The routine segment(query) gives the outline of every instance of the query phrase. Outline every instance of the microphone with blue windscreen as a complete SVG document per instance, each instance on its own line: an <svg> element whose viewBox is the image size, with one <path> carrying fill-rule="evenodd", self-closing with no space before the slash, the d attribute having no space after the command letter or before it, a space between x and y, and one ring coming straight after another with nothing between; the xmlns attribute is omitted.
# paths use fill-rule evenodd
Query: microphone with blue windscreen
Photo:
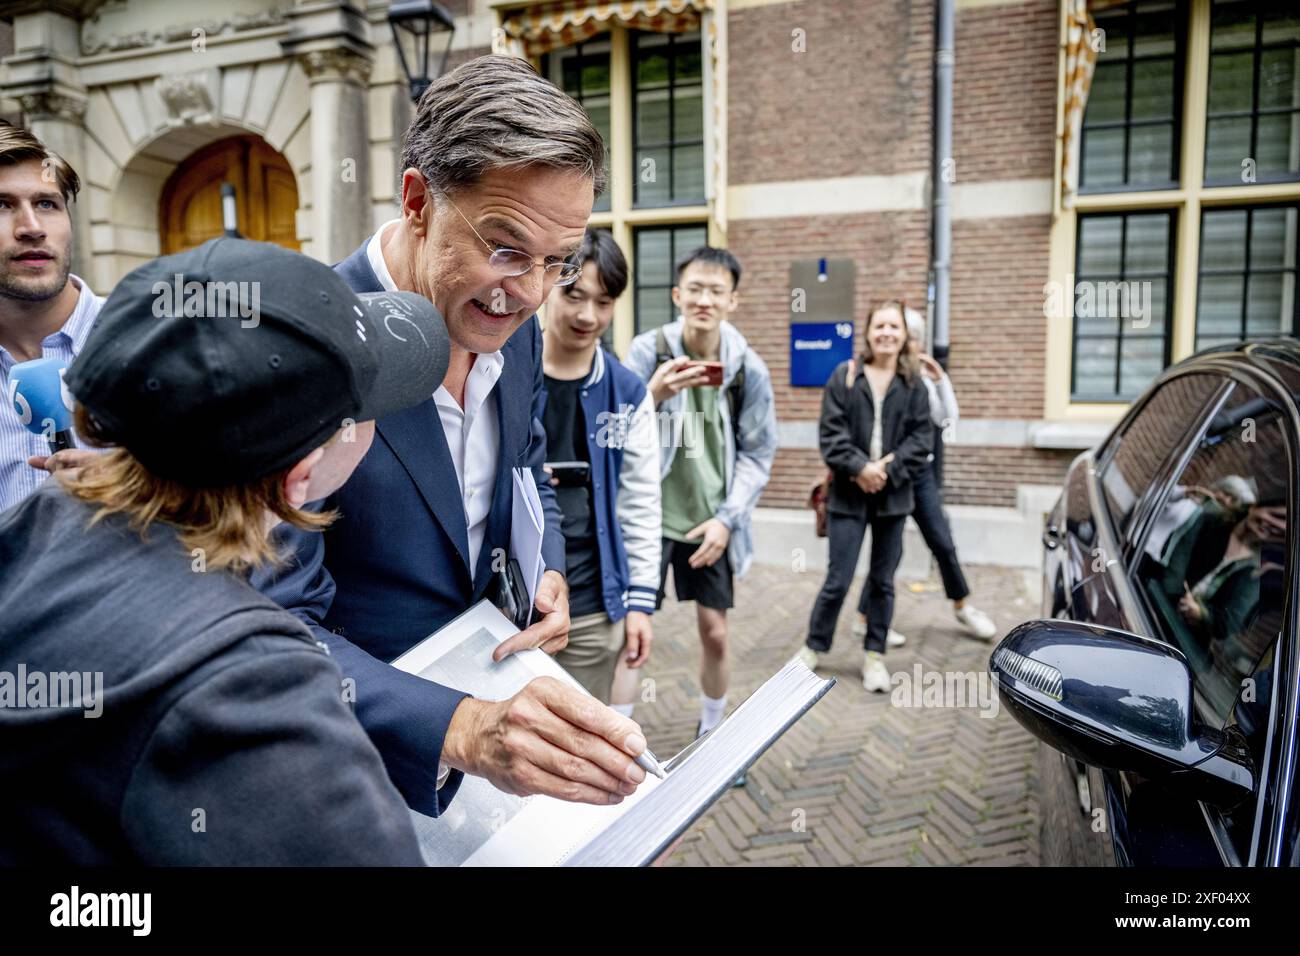
<svg viewBox="0 0 1300 956"><path fill-rule="evenodd" d="M75 447L72 438L72 399L62 383L66 365L63 360L53 357L45 357L13 365L9 375L8 397L10 406L21 422L29 431L45 436L50 444L52 453Z"/></svg>

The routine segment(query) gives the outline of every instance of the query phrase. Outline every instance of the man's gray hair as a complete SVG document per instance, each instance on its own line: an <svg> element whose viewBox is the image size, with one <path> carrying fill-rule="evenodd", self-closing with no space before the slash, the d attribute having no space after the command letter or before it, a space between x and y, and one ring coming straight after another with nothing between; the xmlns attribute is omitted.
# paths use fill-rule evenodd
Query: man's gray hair
<svg viewBox="0 0 1300 956"><path fill-rule="evenodd" d="M488 170L538 165L559 170L571 170L592 178L596 198L606 188L606 147L581 105L536 72L526 61L512 56L486 55L470 60L436 80L419 99L416 116L403 136L402 169L417 168L435 190L449 192L472 185Z"/></svg>

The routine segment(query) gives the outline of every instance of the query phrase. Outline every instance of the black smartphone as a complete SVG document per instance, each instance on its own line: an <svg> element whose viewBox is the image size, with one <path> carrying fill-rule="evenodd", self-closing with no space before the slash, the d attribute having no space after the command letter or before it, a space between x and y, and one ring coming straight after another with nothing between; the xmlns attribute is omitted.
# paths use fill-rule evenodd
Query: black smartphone
<svg viewBox="0 0 1300 956"><path fill-rule="evenodd" d="M546 467L550 469L553 477L558 480L560 486L584 486L588 483L590 472L590 463L583 461L546 462Z"/></svg>
<svg viewBox="0 0 1300 956"><path fill-rule="evenodd" d="M489 593L491 602L520 630L526 629L529 623L531 608L528 599L527 589L524 583L521 569L516 559L510 557L501 569L496 572L496 579Z"/></svg>

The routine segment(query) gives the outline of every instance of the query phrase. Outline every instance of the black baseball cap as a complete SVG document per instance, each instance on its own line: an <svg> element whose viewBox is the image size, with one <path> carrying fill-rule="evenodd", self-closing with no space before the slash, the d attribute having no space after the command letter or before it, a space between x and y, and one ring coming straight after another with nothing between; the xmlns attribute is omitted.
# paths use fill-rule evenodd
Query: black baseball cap
<svg viewBox="0 0 1300 956"><path fill-rule="evenodd" d="M67 372L64 384L91 415L106 439L124 447L154 474L195 487L220 487L252 481L295 464L346 425L379 417L429 400L445 376L451 347L444 321L430 301L413 292L354 293L332 268L303 255L272 244L222 237L185 252L152 260L127 274L108 297L83 348Z"/></svg>

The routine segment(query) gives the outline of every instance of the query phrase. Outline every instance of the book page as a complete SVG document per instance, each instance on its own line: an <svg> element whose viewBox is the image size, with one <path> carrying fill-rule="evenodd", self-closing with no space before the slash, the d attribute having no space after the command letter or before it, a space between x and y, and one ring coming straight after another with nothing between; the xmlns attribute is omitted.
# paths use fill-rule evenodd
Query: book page
<svg viewBox="0 0 1300 956"><path fill-rule="evenodd" d="M503 793L481 778L466 776L446 812L436 819L411 812L425 862L437 866L645 865L657 858L686 827L731 786L731 782L835 683L820 678L794 660L765 683L711 733L668 762L673 767L664 780L648 775L635 793L616 805L593 806L541 796L522 798ZM394 666L485 699L507 699L537 676L551 676L582 689L548 654L532 649L493 663L491 656L497 644L518 631L489 603L483 601L394 662Z"/></svg>
<svg viewBox="0 0 1300 956"><path fill-rule="evenodd" d="M549 676L582 689L549 655L537 650L522 651L495 663L491 655L500 642L519 631L493 606L484 600L392 663L400 669L489 701L509 698L538 676ZM519 797L502 792L483 779L466 775L446 811L436 818L410 811L426 864L438 866L460 866L534 802L564 804L544 797ZM567 825L567 817L562 814L555 825ZM512 833L526 832L531 827L513 828ZM591 809L618 810L623 805Z"/></svg>

